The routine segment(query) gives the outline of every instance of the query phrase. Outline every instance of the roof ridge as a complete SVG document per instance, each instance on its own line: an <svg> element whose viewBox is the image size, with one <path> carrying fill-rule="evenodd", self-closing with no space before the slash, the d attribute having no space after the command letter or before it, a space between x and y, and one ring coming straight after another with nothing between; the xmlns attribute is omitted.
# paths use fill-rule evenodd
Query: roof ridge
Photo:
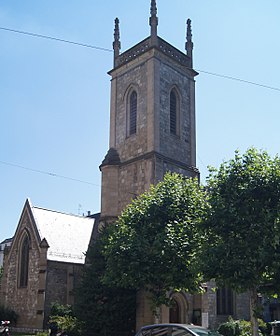
<svg viewBox="0 0 280 336"><path fill-rule="evenodd" d="M54 210L41 207L37 206L32 206L33 209L37 209L51 212L60 214L70 216L81 218L85 218L85 219L89 218L90 220L90 217L76 214L61 212L63 211Z"/></svg>

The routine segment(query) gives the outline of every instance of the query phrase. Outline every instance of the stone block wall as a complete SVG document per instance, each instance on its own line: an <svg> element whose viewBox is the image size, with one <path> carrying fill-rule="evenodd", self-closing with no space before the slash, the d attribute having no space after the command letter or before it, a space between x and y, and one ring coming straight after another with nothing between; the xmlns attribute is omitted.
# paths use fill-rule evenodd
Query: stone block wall
<svg viewBox="0 0 280 336"><path fill-rule="evenodd" d="M227 321L230 315L218 315L217 312L216 288L216 285L214 281L210 281L207 285L207 299L203 308L206 312L208 309L209 327L213 329L217 328L220 324ZM248 320L250 319L249 302L249 297L248 293L244 293L240 294L234 293L233 308L234 312L232 316L235 319L243 319Z"/></svg>
<svg viewBox="0 0 280 336"><path fill-rule="evenodd" d="M136 160L120 166L119 169L119 214L123 209L128 204L136 197L149 189L151 183L154 183L154 168L153 157Z"/></svg>
<svg viewBox="0 0 280 336"><path fill-rule="evenodd" d="M175 162L170 160L166 158L163 158L158 156L156 159L156 169L155 171L156 181L158 181L162 180L164 175L168 172L172 172L181 174L188 177L193 177L198 176L198 171L192 169L192 167L183 166L180 162Z"/></svg>
<svg viewBox="0 0 280 336"><path fill-rule="evenodd" d="M147 149L147 99L146 101L147 93L147 63L142 63L132 68L123 74L118 76L116 84L117 85L116 104L115 126L117 131L115 137L115 147L118 151L122 162L126 161L146 153ZM127 133L127 129L128 97L130 90L135 90L137 93L137 133L130 136Z"/></svg>
<svg viewBox="0 0 280 336"><path fill-rule="evenodd" d="M25 212L22 218L22 222L20 226L20 230L22 234L19 232L15 239L11 248L5 256L4 261L4 271L2 287L2 300L5 306L15 311L18 315L17 327L41 327L40 322L42 312L38 310L38 300L39 278L38 276L40 267L40 249L37 243L35 235L33 233L33 229L30 218L27 212ZM27 286L23 287L19 286L20 239L25 232L28 232L30 239L29 261L28 274L28 281Z"/></svg>
<svg viewBox="0 0 280 336"><path fill-rule="evenodd" d="M185 73L179 71L167 63L161 62L160 67L160 153L161 153L168 157L186 164L191 165L191 123L190 90L191 80L187 77ZM179 97L178 105L179 111L179 130L178 135L170 134L170 93L172 88L174 87Z"/></svg>
<svg viewBox="0 0 280 336"><path fill-rule="evenodd" d="M237 294L236 297L236 317L237 319L241 319L250 320L250 302L249 293L243 293L241 294Z"/></svg>
<svg viewBox="0 0 280 336"><path fill-rule="evenodd" d="M46 326L47 321L50 314L51 307L53 303L57 303L65 305L67 304L74 305L74 291L78 286L80 282L83 265L79 264L64 263L62 262L48 261L46 280L45 299L45 305L44 309L45 315L44 325Z"/></svg>

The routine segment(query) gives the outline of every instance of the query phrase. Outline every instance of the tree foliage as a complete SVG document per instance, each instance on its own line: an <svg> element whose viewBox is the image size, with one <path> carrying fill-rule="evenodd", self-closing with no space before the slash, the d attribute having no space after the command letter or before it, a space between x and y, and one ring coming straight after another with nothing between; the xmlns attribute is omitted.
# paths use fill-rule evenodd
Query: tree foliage
<svg viewBox="0 0 280 336"><path fill-rule="evenodd" d="M201 243L198 227L204 216L207 207L206 194L199 184L197 179L187 178L177 174L167 173L163 181L151 187L149 191L141 195L126 208L112 229L105 245L106 273L104 279L105 283L112 284L125 288L144 289L151 292L153 301L156 306L162 303L166 303L166 293L172 288L176 290L185 290L191 292L199 291L201 276L196 267L196 261L197 253Z"/></svg>
<svg viewBox="0 0 280 336"><path fill-rule="evenodd" d="M211 171L207 184L207 188L210 195L210 208L209 216L204 226L207 239L204 245L204 253L203 257L205 273L208 279L214 278L219 285L227 285L240 292L244 292L248 290L251 294L251 302L255 298L253 305L254 315L256 315L256 292L269 293L279 293L280 280L280 168L280 160L278 156L271 158L266 151L259 151L251 147L242 157L237 150L233 159L222 164L219 169Z"/></svg>
<svg viewBox="0 0 280 336"><path fill-rule="evenodd" d="M206 249L205 268L209 277L215 277L216 281L231 285L235 289L241 291L249 290L253 286L264 286L263 290L276 281L280 264L280 161L278 157L270 158L267 152L261 151L251 148L242 157L237 151L234 159L222 164L218 170L213 170L208 180L208 190L210 194L211 212L205 226L207 230L208 241L205 245ZM280 288L274 287L275 291Z"/></svg>
<svg viewBox="0 0 280 336"><path fill-rule="evenodd" d="M102 283L105 270L105 259L101 252L104 244L103 242L108 233L105 229L89 249L86 256L87 263L83 274L81 286L77 292L76 299L75 312L78 317L83 323L83 334L95 336L109 335L124 336L129 336L134 334L135 322L135 316L136 298L134 290L127 290L116 286L106 285Z"/></svg>

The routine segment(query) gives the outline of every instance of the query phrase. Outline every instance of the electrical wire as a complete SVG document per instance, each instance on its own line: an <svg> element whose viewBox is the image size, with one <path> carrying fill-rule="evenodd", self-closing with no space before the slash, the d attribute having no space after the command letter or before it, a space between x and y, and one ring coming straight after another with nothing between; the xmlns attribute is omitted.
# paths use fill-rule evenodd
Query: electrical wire
<svg viewBox="0 0 280 336"><path fill-rule="evenodd" d="M101 47L82 43L68 40L54 37L46 35L38 34L36 33L13 29L4 27L0 27L0 30L2 30L15 33L22 34L34 37L48 39L60 42L67 43L83 47L100 50L100 51L113 52L113 50L111 49ZM240 78L217 73L203 70L195 69L194 68L195 71L213 76L214 76L234 81L236 81L251 85L257 86L276 91L280 91L280 88L271 86L264 84L255 82Z"/></svg>
<svg viewBox="0 0 280 336"><path fill-rule="evenodd" d="M62 178L65 179L77 182L91 185L95 186L100 187L100 185L90 182L62 175L56 174L57 173L48 172L41 170L31 168L16 164L3 161L0 161L0 165L1 164L18 168L23 169L29 171L38 173L51 176L52 177Z"/></svg>
<svg viewBox="0 0 280 336"><path fill-rule="evenodd" d="M67 40L50 36L46 35L43 35L35 33L18 30L2 27L0 27L1 30L22 34L34 37L48 39L60 42L72 44L84 47L89 48L95 49L108 52L113 52L113 50L97 46L95 46L78 42Z"/></svg>
<svg viewBox="0 0 280 336"><path fill-rule="evenodd" d="M280 91L280 88L276 87L274 87L259 83L250 81L243 79L226 75L220 74L215 73L203 70L196 69L196 71L210 75L227 79L242 82L248 84L262 87L268 89L273 90Z"/></svg>
<svg viewBox="0 0 280 336"><path fill-rule="evenodd" d="M113 52L113 50L111 49L101 47L83 43L68 40L40 34L19 30L4 27L0 27L0 30L26 35L38 38L48 39L59 42L71 44L79 46L98 50L108 52ZM42 174L48 175L54 177L61 178L78 182L95 186L100 187L100 185L90 182L54 173L31 168L16 164L2 161L0 161L0 164L11 166ZM253 85L276 91L280 91L280 88L274 87L240 78L203 70L199 69L193 69L201 73L226 79L241 82L246 84Z"/></svg>
<svg viewBox="0 0 280 336"><path fill-rule="evenodd" d="M28 171L46 175L53 177L60 178L77 182L90 185L101 188L102 187L100 184L96 184L91 182L79 179L66 176L54 173L36 169L24 166L17 164L12 163L3 161L0 160L0 164L15 167L21 169L27 170ZM125 191L129 194L134 195L132 196L136 196L139 195L135 193L130 191Z"/></svg>

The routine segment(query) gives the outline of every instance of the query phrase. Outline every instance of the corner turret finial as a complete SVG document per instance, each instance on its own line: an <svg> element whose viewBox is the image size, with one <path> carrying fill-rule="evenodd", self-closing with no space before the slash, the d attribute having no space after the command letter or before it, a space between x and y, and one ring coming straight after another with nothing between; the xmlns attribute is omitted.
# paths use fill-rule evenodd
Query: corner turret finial
<svg viewBox="0 0 280 336"><path fill-rule="evenodd" d="M156 2L155 0L151 0L151 5L150 12L151 16L155 16L157 15L157 11Z"/></svg>
<svg viewBox="0 0 280 336"><path fill-rule="evenodd" d="M190 64L192 68L193 65L193 56L192 54L193 50L192 33L191 25L191 21L189 18L187 21L187 28L186 41L185 48L187 53L187 57L188 55L190 59Z"/></svg>
<svg viewBox="0 0 280 336"><path fill-rule="evenodd" d="M114 67L116 64L116 58L119 56L120 52L121 45L120 40L119 20L117 17L115 20L114 37L113 47L114 53Z"/></svg>
<svg viewBox="0 0 280 336"><path fill-rule="evenodd" d="M157 13L156 0L151 0L150 14L151 14L149 21L149 23L151 27L151 37L154 38L157 36L157 32L158 20Z"/></svg>

